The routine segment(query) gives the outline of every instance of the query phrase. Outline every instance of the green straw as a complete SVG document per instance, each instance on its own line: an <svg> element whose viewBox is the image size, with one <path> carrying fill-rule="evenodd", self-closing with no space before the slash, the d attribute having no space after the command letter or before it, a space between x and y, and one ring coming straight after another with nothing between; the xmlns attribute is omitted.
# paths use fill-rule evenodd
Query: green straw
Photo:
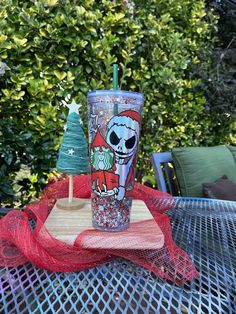
<svg viewBox="0 0 236 314"><path fill-rule="evenodd" d="M113 90L118 90L118 64L113 64Z"/></svg>
<svg viewBox="0 0 236 314"><path fill-rule="evenodd" d="M113 64L113 90L118 90L118 64ZM116 101L114 104L113 110L113 114L116 115L118 114L118 104Z"/></svg>

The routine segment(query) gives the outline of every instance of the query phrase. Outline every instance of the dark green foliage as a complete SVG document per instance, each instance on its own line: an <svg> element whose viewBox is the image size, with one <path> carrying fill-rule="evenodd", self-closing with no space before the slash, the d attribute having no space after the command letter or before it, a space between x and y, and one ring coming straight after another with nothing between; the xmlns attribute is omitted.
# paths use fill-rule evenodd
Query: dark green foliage
<svg viewBox="0 0 236 314"><path fill-rule="evenodd" d="M13 177L14 179L14 174L20 170L21 164L24 164L26 160L25 155L26 143L30 137L30 134L25 132L20 131L14 123L11 118L7 119L0 119L0 204L3 197L9 205L12 205L12 201L14 198L14 193L12 183Z"/></svg>
<svg viewBox="0 0 236 314"><path fill-rule="evenodd" d="M215 27L216 20L210 11L206 13L204 1L178 0L118 1L104 0L100 1L88 0L38 0L32 1L2 0L0 6L0 60L2 61L0 69L0 97L1 115L8 119L12 118L13 123L17 128L17 134L27 131L31 136L30 141L23 143L28 164L35 179L31 185L42 188L46 181L48 173L55 167L59 142L66 117L64 110L60 105L68 94L78 102L82 103L81 116L85 126L87 122L86 97L89 90L112 88L112 63L119 63L120 88L130 90L143 92L146 97L143 119L143 125L140 144L137 176L139 180L145 175L152 174L148 155L153 151L168 150L175 146L208 145L214 144L221 139L226 127L232 131L232 126L225 120L219 125L220 117L211 115L205 108L204 86L198 68L208 71L210 64L210 54L213 46L212 31Z"/></svg>
<svg viewBox="0 0 236 314"><path fill-rule="evenodd" d="M208 81L210 78L209 84L207 84L206 92L209 108L213 112L218 112L226 121L230 117L235 118L236 110L236 33L236 1L223 0L219 1L208 0L208 5L214 8L219 17L219 21L218 32L219 40L215 46L213 54L213 61L211 69L208 74ZM224 137L220 140L225 141Z"/></svg>

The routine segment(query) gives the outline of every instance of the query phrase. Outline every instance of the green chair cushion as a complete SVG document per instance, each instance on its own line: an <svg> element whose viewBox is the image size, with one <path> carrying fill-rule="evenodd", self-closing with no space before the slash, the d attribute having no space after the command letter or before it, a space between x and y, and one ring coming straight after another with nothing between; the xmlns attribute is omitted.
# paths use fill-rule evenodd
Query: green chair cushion
<svg viewBox="0 0 236 314"><path fill-rule="evenodd" d="M227 146L228 148L231 152L236 163L236 146Z"/></svg>
<svg viewBox="0 0 236 314"><path fill-rule="evenodd" d="M225 174L232 182L236 183L236 163L232 154L230 150L224 145L219 146L209 147L190 147L176 148L172 149L172 154L176 171L177 178L180 188L182 196L203 197L203 193L202 184L206 182L214 182Z"/></svg>

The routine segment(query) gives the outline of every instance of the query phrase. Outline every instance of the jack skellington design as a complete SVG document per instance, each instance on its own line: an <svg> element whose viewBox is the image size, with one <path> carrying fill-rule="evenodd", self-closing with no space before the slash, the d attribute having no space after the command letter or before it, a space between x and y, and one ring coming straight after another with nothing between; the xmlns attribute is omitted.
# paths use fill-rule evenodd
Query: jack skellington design
<svg viewBox="0 0 236 314"><path fill-rule="evenodd" d="M98 131L91 146L94 148L94 151L98 151L98 146L101 153L103 152L100 147L109 148L109 154L114 153L114 161L113 165L110 165L110 169L107 169L104 175L104 167L103 169L98 169L100 163L96 163L92 161L92 188L95 193L100 196L109 196L114 195L117 201L121 201L129 191L133 191L134 173L134 169L136 161L136 156L141 120L140 114L133 110L126 110L112 117L108 123L106 135L104 140ZM100 172L100 176L98 170L102 170L102 177ZM113 184L109 181L112 180Z"/></svg>

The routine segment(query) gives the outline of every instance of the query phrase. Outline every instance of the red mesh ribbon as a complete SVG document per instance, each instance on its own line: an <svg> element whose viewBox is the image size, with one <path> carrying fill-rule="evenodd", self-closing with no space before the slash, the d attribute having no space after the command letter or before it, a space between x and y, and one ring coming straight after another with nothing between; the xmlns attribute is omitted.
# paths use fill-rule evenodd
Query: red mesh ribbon
<svg viewBox="0 0 236 314"><path fill-rule="evenodd" d="M187 254L175 244L172 238L169 217L163 212L174 205L174 200L169 194L158 191L136 183L134 193L134 199L140 199L144 201L164 234L165 241L163 247L159 249L126 250L120 249L99 250L81 248L80 242L84 235L93 235L98 233L104 237L109 236L109 233L95 230L87 230L80 234L73 245L66 244L54 238L43 225L50 211L58 198L68 197L68 179L52 183L44 190L42 198L37 202L26 207L24 211L13 210L0 220L0 266L17 266L29 261L41 268L57 272L63 272L78 271L94 267L115 257L122 257L129 260L150 270L156 274L173 282L179 285L199 275ZM90 198L90 179L88 175L83 176L74 176L74 196L82 198ZM134 233L136 224L138 233L139 228L150 228L150 225L140 222L133 224L131 229ZM30 224L30 218L36 219L36 225L33 231ZM117 233L116 241L119 241L119 233Z"/></svg>

